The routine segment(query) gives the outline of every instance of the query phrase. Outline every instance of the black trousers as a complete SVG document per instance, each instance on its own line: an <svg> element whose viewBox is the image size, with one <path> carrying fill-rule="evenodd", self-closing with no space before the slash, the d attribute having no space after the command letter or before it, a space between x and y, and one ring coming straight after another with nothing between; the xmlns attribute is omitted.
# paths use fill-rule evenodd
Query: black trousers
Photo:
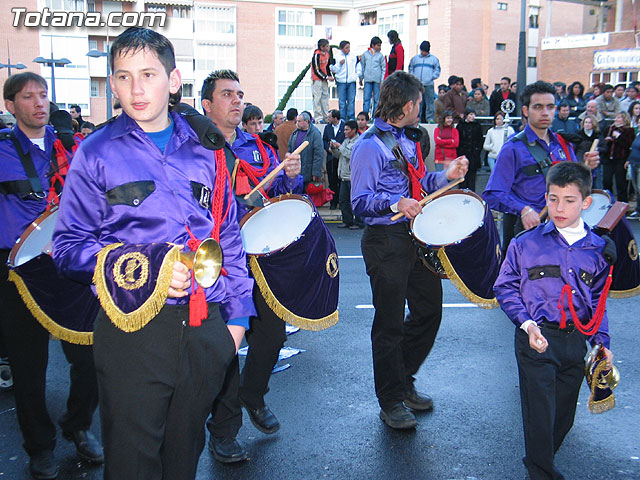
<svg viewBox="0 0 640 480"><path fill-rule="evenodd" d="M526 456L523 460L532 480L561 480L565 478L554 466L554 456L573 424L580 387L584 376L584 359L587 350L586 337L576 330L570 333L543 327L542 333L548 341L549 347L541 355L529 346L528 334L518 328L515 333L515 353L518 366Z"/></svg>
<svg viewBox="0 0 640 480"><path fill-rule="evenodd" d="M507 213L503 213L503 219L502 254L502 258L504 259L510 242L516 235L524 230L524 227L520 216L515 215Z"/></svg>
<svg viewBox="0 0 640 480"><path fill-rule="evenodd" d="M626 173L624 166L624 161L618 161L616 162L603 164L603 185L604 189L613 192L613 178L615 177L616 188L615 197L616 201L626 202L628 201Z"/></svg>
<svg viewBox="0 0 640 480"><path fill-rule="evenodd" d="M280 350L283 346L286 340L285 322L278 317L268 306L256 283L253 292L253 297L258 317L251 317L251 327L245 336L249 347L242 374L239 373L237 356L235 362L228 371L224 387L220 394L214 403L210 418L207 422L207 428L213 436L235 438L242 424L242 415L240 399L251 408L258 408L265 405L264 398L269 389L268 384L273 368L277 362Z"/></svg>
<svg viewBox="0 0 640 480"><path fill-rule="evenodd" d="M6 266L8 250L0 250L0 331L4 339L6 351L12 371L17 415L23 438L23 446L29 455L45 450L52 450L56 443L56 429L48 413L46 405L46 374L50 334L31 314L22 300L14 284L8 280L8 270ZM62 350L70 365L70 387L66 411L58 421L64 431L86 430L90 427L92 418L98 403L98 391L91 346L76 345L61 341Z"/></svg>
<svg viewBox="0 0 640 480"><path fill-rule="evenodd" d="M204 446L204 424L213 402L222 387L226 371L235 355L235 344L215 304L209 304L209 314L200 327L188 327L188 305L165 305L159 314L138 332L126 333L115 327L103 311L97 317L94 338L94 354L100 392L100 406L105 459L104 479L109 480L135 479L140 480L191 480L195 478L198 460Z"/></svg>
<svg viewBox="0 0 640 480"><path fill-rule="evenodd" d="M338 176L338 158L336 158L331 154L327 154L326 161L326 166L329 184L329 188L334 192L334 196L330 203L331 206L335 208L339 203L338 199L340 191L340 184L341 182Z"/></svg>
<svg viewBox="0 0 640 480"><path fill-rule="evenodd" d="M413 386L414 376L426 358L434 343L441 322L442 312L442 288L440 279L426 268L418 258L417 250L408 233L408 221L393 225L375 226L366 226L361 243L367 273L370 278L375 313L371 333L375 388L380 406L384 409L404 400L406 391ZM405 319L405 299L408 303L410 315Z"/></svg>

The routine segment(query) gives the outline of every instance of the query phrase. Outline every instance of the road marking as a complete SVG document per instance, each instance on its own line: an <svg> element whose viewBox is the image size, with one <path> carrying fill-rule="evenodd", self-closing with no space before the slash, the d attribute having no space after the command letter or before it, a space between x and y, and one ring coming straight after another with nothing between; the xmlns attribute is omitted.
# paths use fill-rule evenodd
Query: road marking
<svg viewBox="0 0 640 480"><path fill-rule="evenodd" d="M477 308L479 307L475 304L471 303L444 303L442 308ZM374 307L373 305L369 304L362 304L354 306L357 309L373 309ZM405 304L405 309L408 308Z"/></svg>

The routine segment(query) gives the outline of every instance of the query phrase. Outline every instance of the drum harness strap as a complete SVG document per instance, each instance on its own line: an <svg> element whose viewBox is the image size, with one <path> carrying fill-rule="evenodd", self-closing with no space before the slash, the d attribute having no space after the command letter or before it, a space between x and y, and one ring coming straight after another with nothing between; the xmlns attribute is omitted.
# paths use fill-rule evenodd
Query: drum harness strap
<svg viewBox="0 0 640 480"><path fill-rule="evenodd" d="M538 174L542 174L545 178L549 169L554 163L549 156L548 152L542 147L538 141L532 143L528 143L525 131L521 131L516 135L512 137L511 141L519 141L523 142L534 159L537 165L530 165L523 168L523 173L528 176L532 176ZM567 159L571 159L567 143L561 135L555 134L565 154Z"/></svg>
<svg viewBox="0 0 640 480"><path fill-rule="evenodd" d="M226 162L224 149L215 150L216 176L214 186L211 210L214 225L210 236L219 243L221 226L225 220L230 210L231 202L235 201L231 189L231 183L229 171L226 167ZM203 320L207 318L208 314L208 307L204 290L199 284L196 290L196 283L193 269L191 272L191 293L189 303L189 326L194 327L201 326ZM190 238L187 242L187 245L191 251L196 251L202 242L191 231L188 225L184 225ZM229 183L229 197L227 201L226 209L223 214L225 199L224 200L225 182ZM227 272L223 266L221 270L221 275L227 276Z"/></svg>
<svg viewBox="0 0 640 480"><path fill-rule="evenodd" d="M421 134L420 130L406 127L405 132L409 138L415 142L417 146L417 159L418 169L406 157L397 141L391 132L383 131L373 125L371 128L373 132L385 145L391 152L396 160L391 162L392 166L402 172L409 177L410 185L410 193L412 198L418 201L421 200L423 192L420 180L425 176L426 168L422 156L419 141Z"/></svg>
<svg viewBox="0 0 640 480"><path fill-rule="evenodd" d="M248 193L252 190L249 181L250 179L255 186L260 182L260 178L266 175L271 164L271 160L264 146L265 142L256 134L252 134L256 141L257 146L263 161L263 166L259 169L250 165L248 162L242 159L238 159L239 163L236 179L236 187L235 191L236 195L243 195ZM266 191L261 187L260 192L266 200L268 197L269 186ZM267 144L271 149L274 154L274 158L277 158L275 151L271 146Z"/></svg>

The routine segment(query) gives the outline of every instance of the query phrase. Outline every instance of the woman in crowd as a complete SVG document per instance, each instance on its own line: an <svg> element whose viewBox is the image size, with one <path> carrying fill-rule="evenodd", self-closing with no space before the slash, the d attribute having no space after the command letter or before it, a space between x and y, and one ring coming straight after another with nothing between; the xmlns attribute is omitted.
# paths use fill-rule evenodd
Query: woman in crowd
<svg viewBox="0 0 640 480"><path fill-rule="evenodd" d="M615 175L616 191L616 200L624 202L628 201L625 164L630 153L630 148L635 138L634 130L630 125L630 120L629 115L625 112L619 112L616 115L613 125L610 126L605 137L607 153L601 160L603 160L603 185L605 189L613 191L613 179Z"/></svg>
<svg viewBox="0 0 640 480"><path fill-rule="evenodd" d="M635 134L638 135L640 127L640 101L636 100L631 103L628 110L628 113L630 117L630 125L634 130Z"/></svg>
<svg viewBox="0 0 640 480"><path fill-rule="evenodd" d="M461 188L467 188L475 192L477 171L481 166L481 154L483 146L483 139L482 128L478 121L475 120L476 114L472 108L465 109L463 120L458 123L457 128L459 135L459 145L457 149L457 156L465 155L469 161L469 165L467 174Z"/></svg>
<svg viewBox="0 0 640 480"><path fill-rule="evenodd" d="M467 107L473 109L475 112L476 116L484 117L485 116L489 116L490 109L490 105L485 95L484 90L480 88L476 88L473 93L469 98L467 105Z"/></svg>
<svg viewBox="0 0 640 480"><path fill-rule="evenodd" d="M457 157L457 149L459 145L459 133L457 129L453 127L453 112L446 109L443 113L442 119L434 131L435 147L435 156L436 170L446 170L450 162Z"/></svg>
<svg viewBox="0 0 640 480"><path fill-rule="evenodd" d="M570 108L570 117L573 118L577 117L586 110L586 102L584 98L584 85L579 82L580 81L575 81L570 85L567 96L565 99L566 103L568 103Z"/></svg>
<svg viewBox="0 0 640 480"><path fill-rule="evenodd" d="M494 115L493 126L488 131L485 138L483 147L488 153L488 164L492 172L494 168L496 159L501 148L506 139L515 133L513 128L504 124L504 113L500 111Z"/></svg>

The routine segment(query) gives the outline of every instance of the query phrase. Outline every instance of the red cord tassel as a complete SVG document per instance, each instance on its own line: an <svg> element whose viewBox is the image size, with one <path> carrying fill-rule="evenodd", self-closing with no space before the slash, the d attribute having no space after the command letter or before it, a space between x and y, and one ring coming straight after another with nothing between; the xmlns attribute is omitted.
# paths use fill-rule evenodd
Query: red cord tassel
<svg viewBox="0 0 640 480"><path fill-rule="evenodd" d="M248 177L245 175L238 174L236 177L236 182L235 187L236 191L236 195L243 195L248 194L251 190Z"/></svg>
<svg viewBox="0 0 640 480"><path fill-rule="evenodd" d="M190 296L189 307L189 326L193 327L197 327L201 326L203 320L208 317L208 306L204 290L201 286L198 286L197 291Z"/></svg>

